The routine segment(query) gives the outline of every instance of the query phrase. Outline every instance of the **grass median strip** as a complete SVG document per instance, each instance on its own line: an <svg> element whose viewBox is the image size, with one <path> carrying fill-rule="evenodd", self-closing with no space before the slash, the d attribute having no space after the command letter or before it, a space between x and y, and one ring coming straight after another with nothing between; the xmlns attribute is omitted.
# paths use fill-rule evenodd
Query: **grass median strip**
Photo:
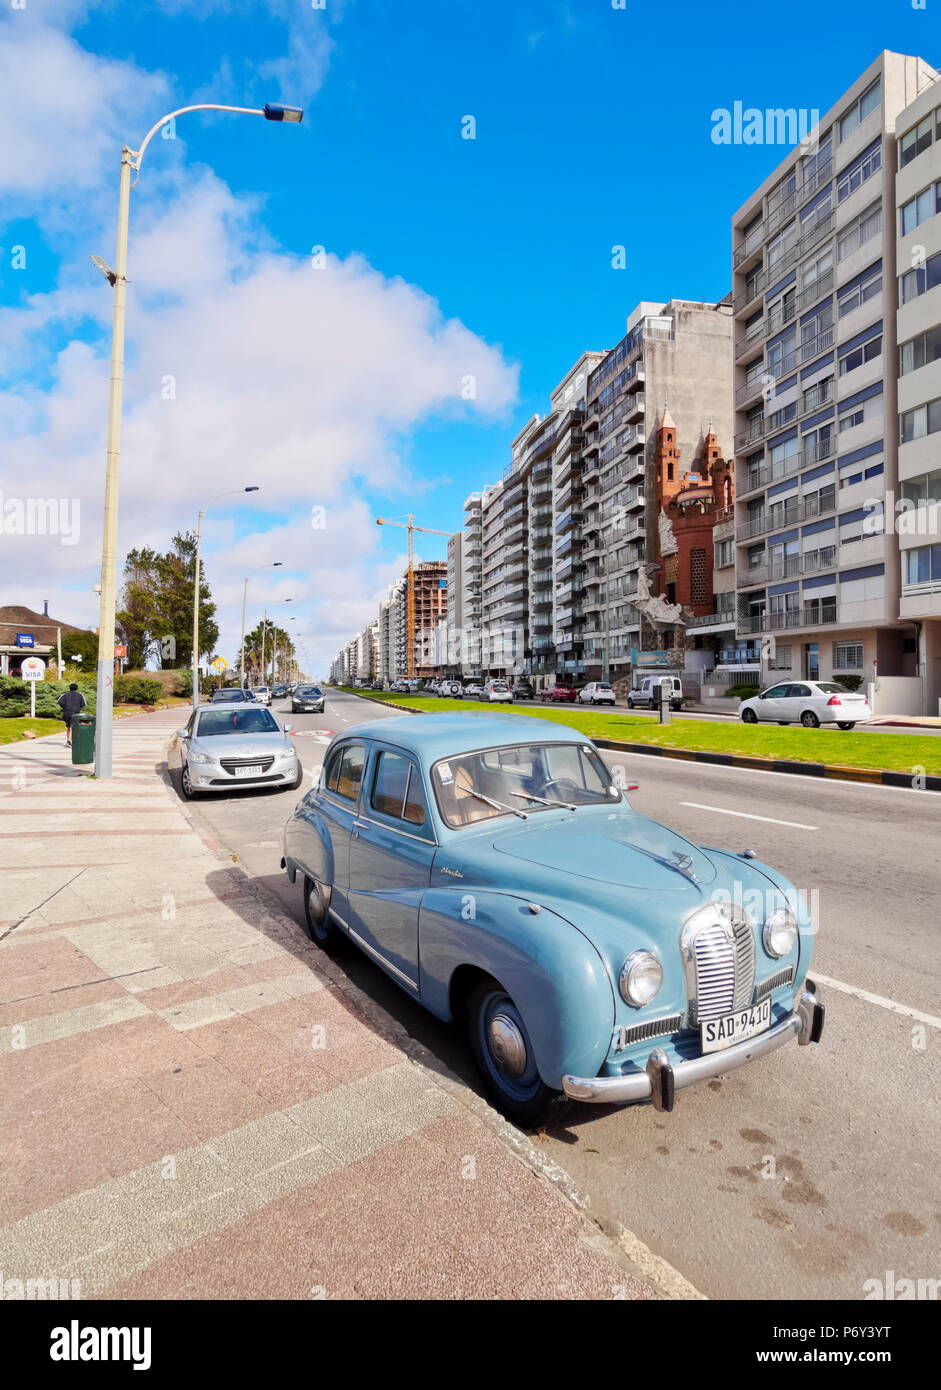
<svg viewBox="0 0 941 1390"><path fill-rule="evenodd" d="M715 722L674 717L669 725L661 725L645 717L609 710L546 707L511 710L507 705L352 690L348 692L391 705L400 705L430 712L481 710L529 715L565 724L589 736L694 753L713 753L752 758L826 764L843 767L913 773L922 769L927 775L941 775L941 739L923 734L890 734L847 732L822 728L813 730L798 726L778 727L746 725L739 721Z"/></svg>

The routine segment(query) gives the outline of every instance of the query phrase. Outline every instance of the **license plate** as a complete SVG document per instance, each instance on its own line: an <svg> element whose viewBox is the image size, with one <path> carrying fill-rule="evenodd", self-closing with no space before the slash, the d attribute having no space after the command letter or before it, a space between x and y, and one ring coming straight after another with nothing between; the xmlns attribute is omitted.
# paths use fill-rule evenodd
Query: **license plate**
<svg viewBox="0 0 941 1390"><path fill-rule="evenodd" d="M749 1039L764 1031L771 1025L771 1001L770 997L758 1005L705 1022L701 1024L701 1045L703 1053L715 1052Z"/></svg>
<svg viewBox="0 0 941 1390"><path fill-rule="evenodd" d="M235 777L244 777L260 775L262 772L262 767L258 765L235 767L234 771Z"/></svg>

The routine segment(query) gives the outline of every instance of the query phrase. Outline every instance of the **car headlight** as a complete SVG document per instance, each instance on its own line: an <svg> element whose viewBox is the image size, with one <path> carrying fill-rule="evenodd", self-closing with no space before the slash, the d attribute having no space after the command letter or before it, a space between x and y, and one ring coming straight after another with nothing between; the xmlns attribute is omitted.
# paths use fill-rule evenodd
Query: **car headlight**
<svg viewBox="0 0 941 1390"><path fill-rule="evenodd" d="M778 958L788 955L795 947L798 937L798 923L793 911L785 904L775 909L763 924L762 935L764 947L768 955Z"/></svg>
<svg viewBox="0 0 941 1390"><path fill-rule="evenodd" d="M656 956L645 950L637 950L627 957L622 967L618 980L620 994L626 1003L633 1007L642 1007L650 1003L660 991L663 981L662 965Z"/></svg>
<svg viewBox="0 0 941 1390"><path fill-rule="evenodd" d="M209 754L202 752L190 752L190 759L196 763L208 763L214 760L212 758Z"/></svg>

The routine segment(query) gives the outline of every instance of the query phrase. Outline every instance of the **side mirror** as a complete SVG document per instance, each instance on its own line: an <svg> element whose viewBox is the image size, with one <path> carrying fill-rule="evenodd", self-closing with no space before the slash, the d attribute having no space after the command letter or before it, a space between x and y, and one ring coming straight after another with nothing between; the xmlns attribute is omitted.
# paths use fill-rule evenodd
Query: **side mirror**
<svg viewBox="0 0 941 1390"><path fill-rule="evenodd" d="M292 722L288 722L283 725L284 732L288 733L292 731L295 727Z"/></svg>
<svg viewBox="0 0 941 1390"><path fill-rule="evenodd" d="M188 732L185 728L183 729L177 729L175 732L175 736L180 740L184 739L188 736Z"/></svg>

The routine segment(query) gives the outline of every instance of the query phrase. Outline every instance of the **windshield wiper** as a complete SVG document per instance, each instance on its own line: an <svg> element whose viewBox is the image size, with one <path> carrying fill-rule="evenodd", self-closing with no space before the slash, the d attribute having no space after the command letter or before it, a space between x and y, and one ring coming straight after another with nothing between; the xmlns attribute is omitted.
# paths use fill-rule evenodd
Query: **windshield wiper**
<svg viewBox="0 0 941 1390"><path fill-rule="evenodd" d="M501 811L511 813L519 817L524 819L528 818L526 813L520 811L516 808L504 805L493 799L473 789L467 788L462 788L465 793L483 801L489 805Z"/></svg>
<svg viewBox="0 0 941 1390"><path fill-rule="evenodd" d="M513 790L509 794L519 797L522 797L549 807L561 807L573 811L577 809L577 805L573 803L566 803L559 801L553 801L533 794L528 792Z"/></svg>

